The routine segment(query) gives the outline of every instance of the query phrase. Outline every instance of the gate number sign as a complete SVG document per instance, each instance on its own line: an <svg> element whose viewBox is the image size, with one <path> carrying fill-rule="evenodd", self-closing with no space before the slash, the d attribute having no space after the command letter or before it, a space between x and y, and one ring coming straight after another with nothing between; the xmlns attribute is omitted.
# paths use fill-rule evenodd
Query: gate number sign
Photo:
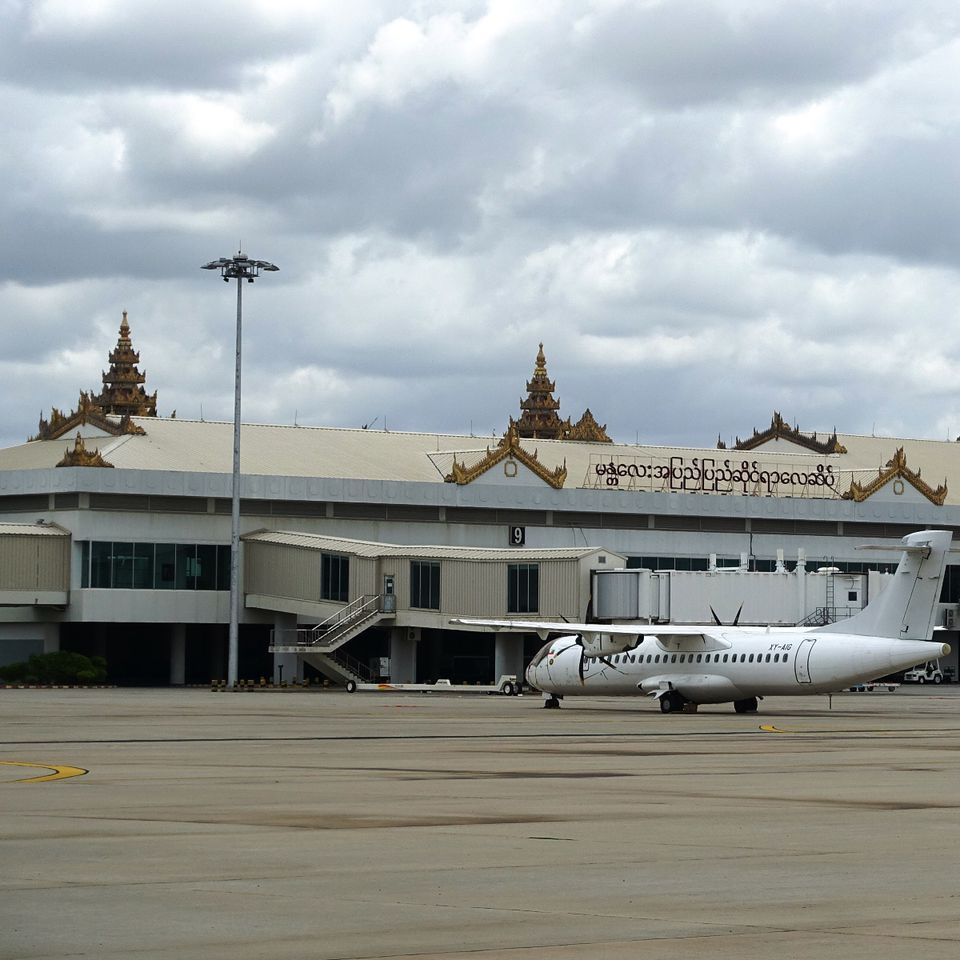
<svg viewBox="0 0 960 960"><path fill-rule="evenodd" d="M518 546L523 546L525 543L525 527L521 526L509 526L509 541L511 545Z"/></svg>

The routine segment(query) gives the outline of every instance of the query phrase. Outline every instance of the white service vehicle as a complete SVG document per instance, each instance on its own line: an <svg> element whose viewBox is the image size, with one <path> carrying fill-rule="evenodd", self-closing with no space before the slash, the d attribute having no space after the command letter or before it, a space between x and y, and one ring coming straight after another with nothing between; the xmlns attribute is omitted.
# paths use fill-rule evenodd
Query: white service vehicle
<svg viewBox="0 0 960 960"><path fill-rule="evenodd" d="M944 682L944 674L941 668L938 660L928 660L924 663L918 664L904 673L903 681L909 683L917 683L922 684L929 683L940 684Z"/></svg>

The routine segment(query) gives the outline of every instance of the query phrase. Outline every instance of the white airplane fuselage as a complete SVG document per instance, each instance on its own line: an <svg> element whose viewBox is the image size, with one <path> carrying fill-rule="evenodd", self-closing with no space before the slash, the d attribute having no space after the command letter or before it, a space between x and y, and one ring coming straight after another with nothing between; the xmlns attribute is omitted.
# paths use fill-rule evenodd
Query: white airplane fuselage
<svg viewBox="0 0 960 960"><path fill-rule="evenodd" d="M717 642L713 649L682 650L653 636L646 636L631 650L602 657L585 656L575 636L562 636L547 644L531 663L525 675L529 686L557 696L590 694L634 696L668 688L697 703L719 703L769 695L827 693L900 670L950 651L947 645L917 640L902 640L792 629L763 628L752 631L740 627L725 634L722 628L712 634Z"/></svg>

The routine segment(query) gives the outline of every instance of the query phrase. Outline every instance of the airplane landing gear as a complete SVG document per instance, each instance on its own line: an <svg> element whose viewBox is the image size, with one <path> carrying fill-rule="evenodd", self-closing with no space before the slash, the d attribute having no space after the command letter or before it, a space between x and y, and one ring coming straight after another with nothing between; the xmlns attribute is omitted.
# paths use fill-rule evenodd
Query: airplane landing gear
<svg viewBox="0 0 960 960"><path fill-rule="evenodd" d="M659 698L660 709L663 713L682 712L685 701L681 695L675 691L670 691Z"/></svg>
<svg viewBox="0 0 960 960"><path fill-rule="evenodd" d="M559 709L560 705L560 701L556 696L552 696L545 699L543 705L543 709Z"/></svg>
<svg viewBox="0 0 960 960"><path fill-rule="evenodd" d="M735 701L734 702L734 708L737 713L755 713L758 709L758 701L756 697L751 697Z"/></svg>

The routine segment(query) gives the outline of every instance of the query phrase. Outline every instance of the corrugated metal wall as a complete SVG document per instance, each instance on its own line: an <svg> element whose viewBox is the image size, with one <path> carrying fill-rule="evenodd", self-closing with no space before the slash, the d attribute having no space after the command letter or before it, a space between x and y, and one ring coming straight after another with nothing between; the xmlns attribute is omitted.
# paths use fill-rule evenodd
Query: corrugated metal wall
<svg viewBox="0 0 960 960"><path fill-rule="evenodd" d="M0 582L5 590L68 591L70 586L70 558L71 538L66 536L23 536L12 534L0 535Z"/></svg>
<svg viewBox="0 0 960 960"><path fill-rule="evenodd" d="M315 601L320 598L321 574L321 554L317 551L297 546L262 542L246 542L244 546L244 575L243 588L245 593L310 600Z"/></svg>
<svg viewBox="0 0 960 960"><path fill-rule="evenodd" d="M450 615L489 617L507 617L508 563L464 560L444 560L441 566L441 612ZM579 560L539 561L539 614L553 618L562 615L574 620L580 617ZM410 601L408 595L401 599L404 606Z"/></svg>
<svg viewBox="0 0 960 960"><path fill-rule="evenodd" d="M243 588L245 593L317 601L321 599L321 551L289 544L277 544L260 541L249 541L244 544L245 567ZM349 555L349 594L351 599L366 594L379 593L376 559Z"/></svg>
<svg viewBox="0 0 960 960"><path fill-rule="evenodd" d="M245 593L315 601L320 598L320 551L298 546L255 541L245 543ZM445 559L441 562L441 614L449 616L507 617L508 562L493 561ZM539 561L539 612L543 616L581 619L587 602L588 579L578 559ZM383 557L376 559L350 555L350 598L383 592L383 576L394 575L398 610L410 610L410 581L411 557Z"/></svg>

